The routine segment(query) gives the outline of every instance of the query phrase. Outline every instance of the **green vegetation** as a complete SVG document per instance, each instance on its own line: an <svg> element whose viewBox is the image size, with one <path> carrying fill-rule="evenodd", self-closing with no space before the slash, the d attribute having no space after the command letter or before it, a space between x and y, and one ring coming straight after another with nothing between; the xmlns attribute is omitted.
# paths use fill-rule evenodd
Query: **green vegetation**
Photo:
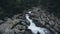
<svg viewBox="0 0 60 34"><path fill-rule="evenodd" d="M15 14L19 13L23 13L23 10L26 10L34 6L40 6L38 5L46 6L47 4L45 3L48 3L44 0L0 0L0 19L6 17L10 17Z"/></svg>

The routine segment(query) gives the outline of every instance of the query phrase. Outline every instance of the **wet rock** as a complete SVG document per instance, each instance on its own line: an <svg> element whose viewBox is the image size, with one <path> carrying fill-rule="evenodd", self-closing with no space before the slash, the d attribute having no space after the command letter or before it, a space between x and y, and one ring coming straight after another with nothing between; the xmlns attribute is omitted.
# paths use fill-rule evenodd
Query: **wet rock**
<svg viewBox="0 0 60 34"><path fill-rule="evenodd" d="M4 21L2 20L0 20L0 25L4 23Z"/></svg>
<svg viewBox="0 0 60 34"><path fill-rule="evenodd" d="M31 30L27 29L24 33L25 34L33 34Z"/></svg>
<svg viewBox="0 0 60 34"><path fill-rule="evenodd" d="M42 27L49 29L53 34L56 34L56 32L60 32L60 19L59 19L52 14L49 14L49 12L45 12L45 10L41 10L40 8L34 8L29 11L33 12L30 14L28 12L29 10L22 14L19 14L15 15L11 18L5 18L6 21L3 23L2 22L4 21L0 21L0 23L2 23L0 26L0 30L1 34L33 34L30 29L29 31L27 27L28 25L29 27L30 23L25 17L25 15L26 13L30 15L30 19L34 20L32 21L37 25L35 26ZM38 34L39 34L39 33L38 32Z"/></svg>
<svg viewBox="0 0 60 34"><path fill-rule="evenodd" d="M60 27L58 26L60 25L55 23L60 23L59 21L60 21L59 19L52 14L49 14L49 12L46 12L42 10L38 8L38 9L37 8L31 10L32 13L28 15L32 15L30 17L33 21L34 23L35 21L36 26L40 26L39 25L39 24L42 25L40 24L44 25L41 27L45 27L44 26L49 29L56 34L55 32L60 32L59 29ZM40 11L38 13L38 10L39 9ZM38 25L36 24L38 23ZM46 26L47 25L49 26Z"/></svg>

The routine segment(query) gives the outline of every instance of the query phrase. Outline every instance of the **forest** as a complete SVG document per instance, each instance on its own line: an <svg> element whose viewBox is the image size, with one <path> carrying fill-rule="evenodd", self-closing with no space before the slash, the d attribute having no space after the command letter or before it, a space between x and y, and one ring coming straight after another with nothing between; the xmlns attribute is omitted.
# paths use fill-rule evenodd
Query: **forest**
<svg viewBox="0 0 60 34"><path fill-rule="evenodd" d="M4 18L5 17L11 17L15 14L22 13L25 11L23 10L27 10L31 8L31 7L42 6L42 8L47 8L48 10L48 12L53 13L57 16L59 17L60 13L59 15L60 11L60 3L59 5L60 1L58 0L0 0L0 19Z"/></svg>

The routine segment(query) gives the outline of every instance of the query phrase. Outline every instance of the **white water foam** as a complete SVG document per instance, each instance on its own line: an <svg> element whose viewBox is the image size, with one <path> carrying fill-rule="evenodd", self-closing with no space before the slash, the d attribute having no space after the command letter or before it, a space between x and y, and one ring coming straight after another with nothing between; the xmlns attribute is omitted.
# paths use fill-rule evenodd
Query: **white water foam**
<svg viewBox="0 0 60 34"><path fill-rule="evenodd" d="M29 14L26 14L26 19L30 22L30 26L28 26L28 30L29 29L35 34L37 34L38 31L40 34L50 34L50 30L49 32L46 28L37 27L34 23L29 17ZM30 11L29 13L31 13Z"/></svg>

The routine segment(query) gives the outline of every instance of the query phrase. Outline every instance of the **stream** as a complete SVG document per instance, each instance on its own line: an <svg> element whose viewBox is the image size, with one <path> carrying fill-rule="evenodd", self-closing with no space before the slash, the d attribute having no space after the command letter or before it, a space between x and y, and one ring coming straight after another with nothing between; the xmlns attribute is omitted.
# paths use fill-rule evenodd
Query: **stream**
<svg viewBox="0 0 60 34"><path fill-rule="evenodd" d="M50 34L50 31L45 28L37 27L33 21L33 20L28 17L30 17L29 14L25 14L27 15L25 16L28 21L30 22L30 26L28 26L28 30L29 28L31 30L33 34L37 34L38 31L40 34ZM31 13L31 12L32 11L28 12Z"/></svg>

